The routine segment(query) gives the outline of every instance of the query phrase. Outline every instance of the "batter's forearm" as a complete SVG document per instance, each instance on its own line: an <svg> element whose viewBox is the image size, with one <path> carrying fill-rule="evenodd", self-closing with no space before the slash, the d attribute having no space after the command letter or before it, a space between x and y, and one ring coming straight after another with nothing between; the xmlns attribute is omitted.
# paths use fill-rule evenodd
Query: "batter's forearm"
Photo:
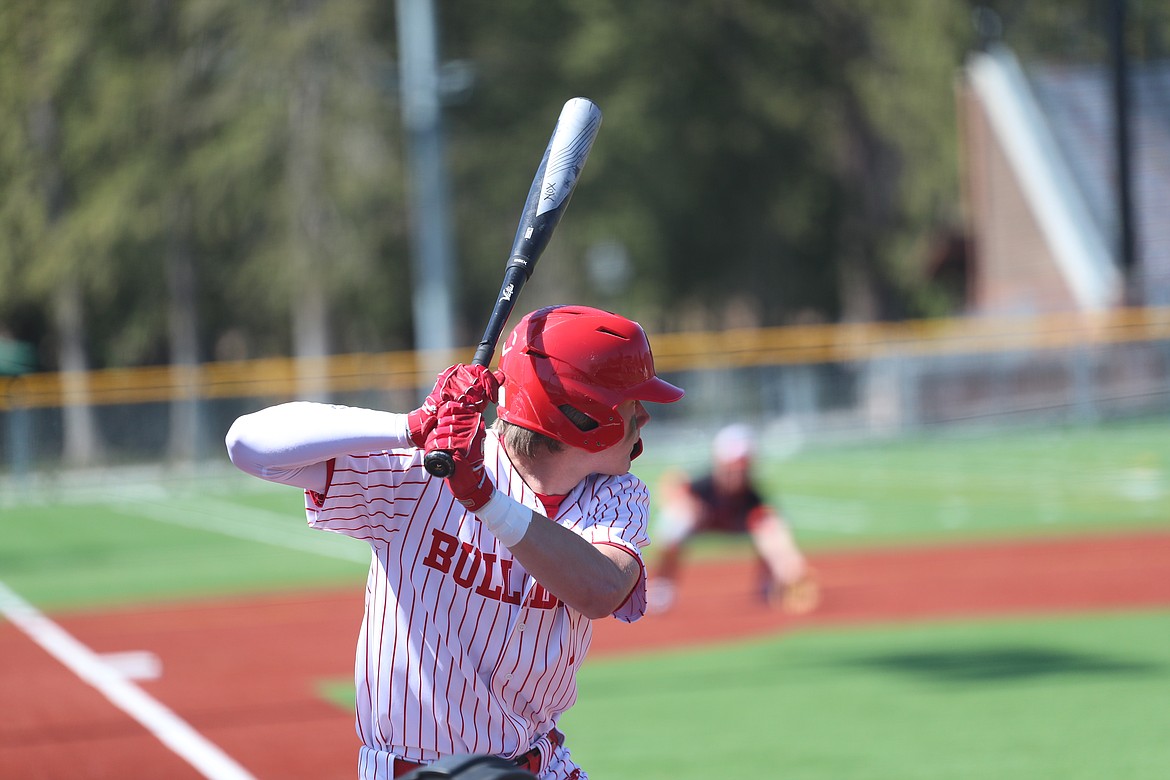
<svg viewBox="0 0 1170 780"><path fill-rule="evenodd" d="M539 514L533 513L533 520L523 538L510 548L517 561L552 594L592 619L607 617L621 606L637 583L641 568L635 557L615 546L609 554L580 536Z"/></svg>
<svg viewBox="0 0 1170 780"><path fill-rule="evenodd" d="M636 584L641 573L641 566L634 556L620 548L601 548L495 489L488 501L473 511L495 537L507 547L526 570L551 593L590 618L604 617L615 611L626 599Z"/></svg>

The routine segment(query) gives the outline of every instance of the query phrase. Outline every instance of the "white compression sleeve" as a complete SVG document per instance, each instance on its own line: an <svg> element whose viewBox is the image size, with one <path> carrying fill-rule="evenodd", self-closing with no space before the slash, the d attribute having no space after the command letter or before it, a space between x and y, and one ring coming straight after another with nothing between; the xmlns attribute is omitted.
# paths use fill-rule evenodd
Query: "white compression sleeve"
<svg viewBox="0 0 1170 780"><path fill-rule="evenodd" d="M301 401L277 405L238 418L227 433L226 443L230 459L242 471L267 480L318 491L326 489L326 461L350 453L362 453L413 445L409 438L407 415L355 407L348 407Z"/></svg>
<svg viewBox="0 0 1170 780"><path fill-rule="evenodd" d="M519 542L527 531L532 519L532 511L497 489L486 504L476 511L476 515L502 544L509 547Z"/></svg>

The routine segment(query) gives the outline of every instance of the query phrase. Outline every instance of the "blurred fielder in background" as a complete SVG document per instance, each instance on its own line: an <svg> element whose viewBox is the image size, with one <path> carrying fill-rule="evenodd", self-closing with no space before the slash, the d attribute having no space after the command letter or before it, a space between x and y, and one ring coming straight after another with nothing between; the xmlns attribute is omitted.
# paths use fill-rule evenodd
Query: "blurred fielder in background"
<svg viewBox="0 0 1170 780"><path fill-rule="evenodd" d="M751 429L742 423L724 427L713 439L711 470L692 478L669 472L661 479L659 525L653 541L664 546L657 559L649 586L649 612L664 612L673 607L684 547L696 535L705 533L746 534L752 541L759 563L759 596L765 603L777 605L790 614L803 614L815 608L819 601L819 587L785 520L775 507L767 503L756 484L752 472L756 444Z"/></svg>
<svg viewBox="0 0 1170 780"><path fill-rule="evenodd" d="M571 757L556 723L577 698L576 675L589 649L593 619L611 616L630 623L645 614L646 590L641 548L648 543L649 492L628 469L642 450L641 429L651 417L642 402L674 403L684 392L656 376L649 341L640 325L623 317L583 306L545 308L523 317L501 349L499 373L474 365L456 365L443 372L421 408L406 414L304 402L281 404L239 418L226 436L232 463L254 476L304 488L309 525L364 540L373 548L355 670L361 779L390 780L452 755L489 754L503 757L544 780L574 780L587 777ZM445 480L430 476L422 465L426 450L450 451L456 470ZM487 430L482 413L496 399L498 420Z"/></svg>

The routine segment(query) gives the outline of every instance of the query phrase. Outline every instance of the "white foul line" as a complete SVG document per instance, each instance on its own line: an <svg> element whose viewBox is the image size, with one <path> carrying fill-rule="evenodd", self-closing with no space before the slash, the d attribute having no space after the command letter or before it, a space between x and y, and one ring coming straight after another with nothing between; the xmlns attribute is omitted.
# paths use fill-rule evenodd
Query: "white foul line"
<svg viewBox="0 0 1170 780"><path fill-rule="evenodd" d="M80 678L103 694L109 701L132 717L174 752L210 780L256 780L251 774L169 709L121 675L92 651L0 581L0 612L26 635Z"/></svg>
<svg viewBox="0 0 1170 780"><path fill-rule="evenodd" d="M244 507L237 504L201 497L197 508L183 507L152 501L130 501L117 504L118 511L158 522L192 528L207 532L214 532L256 542L364 564L369 561L370 554L368 545L341 535L308 530L303 521L298 525L290 521L290 515Z"/></svg>

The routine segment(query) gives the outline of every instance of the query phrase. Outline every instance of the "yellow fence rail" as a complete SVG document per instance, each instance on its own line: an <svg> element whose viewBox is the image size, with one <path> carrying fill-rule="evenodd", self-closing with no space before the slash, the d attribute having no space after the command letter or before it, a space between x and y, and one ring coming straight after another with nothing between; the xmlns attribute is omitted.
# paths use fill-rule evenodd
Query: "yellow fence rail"
<svg viewBox="0 0 1170 780"><path fill-rule="evenodd" d="M1170 338L1170 309L1131 309L1097 313L1076 313L992 319L963 318L884 323L796 326L658 335L653 338L656 364L663 371L771 365L845 362L863 359L1064 349L1085 345L1164 340Z"/></svg>
<svg viewBox="0 0 1170 780"><path fill-rule="evenodd" d="M827 363L915 356L1052 350L1130 342L1170 340L1170 308L1143 308L1094 313L1074 313L993 319L965 318L883 323L796 326L652 335L657 368L665 372L775 365ZM179 398L288 397L307 384L329 392L426 389L433 382L434 368L468 358L472 348L439 354L404 351L367 354L348 354L310 360L281 358L209 363L193 366L160 366L98 370L81 373L37 373L0 378L0 410L69 406L161 402Z"/></svg>

